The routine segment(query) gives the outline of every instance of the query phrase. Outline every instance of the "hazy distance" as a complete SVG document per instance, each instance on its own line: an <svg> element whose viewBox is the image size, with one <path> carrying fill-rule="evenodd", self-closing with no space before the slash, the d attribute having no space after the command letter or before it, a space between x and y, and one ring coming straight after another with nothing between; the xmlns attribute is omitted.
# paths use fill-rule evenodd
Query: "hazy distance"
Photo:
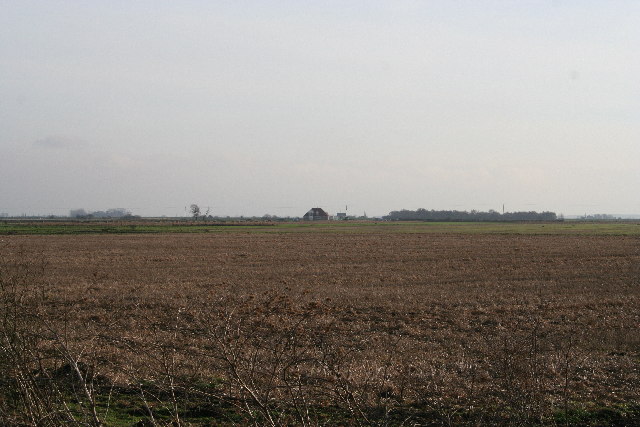
<svg viewBox="0 0 640 427"><path fill-rule="evenodd" d="M549 211L570 215L595 213L640 214L640 31L638 2L552 1L334 1L312 2L286 1L107 1L0 1L0 213L67 215L71 209L103 210L122 206L137 215L181 215L192 202L211 209L211 215L301 215L316 205L334 214L348 208L353 215L382 215L405 208L472 210Z"/></svg>

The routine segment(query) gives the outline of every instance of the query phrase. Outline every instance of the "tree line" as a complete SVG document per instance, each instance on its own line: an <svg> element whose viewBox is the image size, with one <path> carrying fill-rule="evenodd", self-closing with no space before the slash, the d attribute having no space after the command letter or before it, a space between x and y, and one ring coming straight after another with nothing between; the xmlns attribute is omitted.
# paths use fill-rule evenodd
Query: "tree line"
<svg viewBox="0 0 640 427"><path fill-rule="evenodd" d="M558 219L556 213L547 211L538 213L534 211L524 212L510 212L500 213L494 210L490 210L486 212L473 210L469 211L445 210L428 210L422 208L415 210L407 210L393 211L383 218L387 220L397 221L410 220L433 221L554 221Z"/></svg>
<svg viewBox="0 0 640 427"><path fill-rule="evenodd" d="M94 218L132 218L134 217L131 212L126 209L122 208L112 208L105 211L87 211L84 209L74 209L70 210L69 216L72 218L81 218L85 219Z"/></svg>

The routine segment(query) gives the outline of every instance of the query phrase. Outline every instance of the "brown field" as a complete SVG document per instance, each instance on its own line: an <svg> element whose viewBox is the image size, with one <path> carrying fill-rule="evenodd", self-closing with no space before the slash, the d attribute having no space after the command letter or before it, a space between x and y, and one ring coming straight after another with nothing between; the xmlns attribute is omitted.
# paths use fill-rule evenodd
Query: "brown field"
<svg viewBox="0 0 640 427"><path fill-rule="evenodd" d="M635 422L640 394L640 236L546 235L351 233L253 233L240 230L228 233L124 235L5 236L1 238L3 334L2 381L13 386L36 409L24 410L8 397L0 401L2 419L34 424L55 409L63 414L49 419L73 419L92 424L172 423L183 424L342 424L365 425L589 423L590 417L610 416L623 423ZM30 393L43 395L41 378L55 385L66 368L74 379L71 394L61 384L47 397L28 397ZM72 404L58 402L71 395ZM611 413L595 413L603 406Z"/></svg>

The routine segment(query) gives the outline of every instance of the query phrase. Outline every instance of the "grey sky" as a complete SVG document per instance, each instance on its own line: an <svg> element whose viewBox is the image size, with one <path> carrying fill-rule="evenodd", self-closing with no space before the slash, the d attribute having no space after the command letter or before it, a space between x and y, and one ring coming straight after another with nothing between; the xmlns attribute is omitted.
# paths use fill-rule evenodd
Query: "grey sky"
<svg viewBox="0 0 640 427"><path fill-rule="evenodd" d="M349 204L350 213L380 215L399 208L468 209L549 210L570 214L593 213L640 213L640 25L640 3L628 1L311 1L0 1L0 213L67 214L70 208L101 209L125 207L140 215L182 214L190 202L210 207L216 215L302 215L309 207L320 206L335 214Z"/></svg>

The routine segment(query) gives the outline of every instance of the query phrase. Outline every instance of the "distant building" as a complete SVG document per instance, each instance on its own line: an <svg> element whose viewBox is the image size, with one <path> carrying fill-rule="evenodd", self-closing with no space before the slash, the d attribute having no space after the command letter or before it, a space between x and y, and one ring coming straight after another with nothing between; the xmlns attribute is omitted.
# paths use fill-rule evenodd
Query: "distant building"
<svg viewBox="0 0 640 427"><path fill-rule="evenodd" d="M335 218L338 220L345 220L347 218L347 214L345 213L336 213Z"/></svg>
<svg viewBox="0 0 640 427"><path fill-rule="evenodd" d="M319 208L312 208L303 216L303 220L310 221L320 221L325 220L325 221L329 219L329 216L323 209Z"/></svg>

